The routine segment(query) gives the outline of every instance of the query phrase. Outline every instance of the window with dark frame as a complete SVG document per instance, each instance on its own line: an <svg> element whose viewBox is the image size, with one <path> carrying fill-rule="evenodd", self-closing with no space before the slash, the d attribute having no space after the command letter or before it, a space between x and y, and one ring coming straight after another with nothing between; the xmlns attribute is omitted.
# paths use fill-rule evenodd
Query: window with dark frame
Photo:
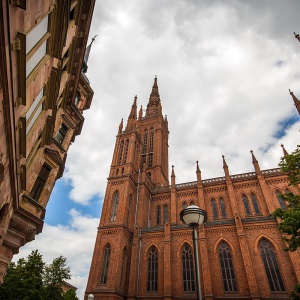
<svg viewBox="0 0 300 300"><path fill-rule="evenodd" d="M222 197L219 199L219 205L221 214L223 218L226 218L227 217L225 203Z"/></svg>
<svg viewBox="0 0 300 300"><path fill-rule="evenodd" d="M220 261L222 275L224 290L226 292L237 292L237 288L234 270L232 258L231 250L227 243L223 242L221 242L218 248L218 252Z"/></svg>
<svg viewBox="0 0 300 300"><path fill-rule="evenodd" d="M51 169L48 165L44 164L43 165L40 171L32 189L30 193L30 197L37 202L45 185L50 173Z"/></svg>
<svg viewBox="0 0 300 300"><path fill-rule="evenodd" d="M273 246L272 246L270 242L265 239L262 239L259 244L259 250L260 250L265 269L267 276L270 288L272 292L284 292L285 290L282 278L280 272L276 257Z"/></svg>
<svg viewBox="0 0 300 300"><path fill-rule="evenodd" d="M191 247L187 244L185 244L182 249L181 259L182 261L182 271L183 287L183 291L186 292L191 292L195 291L195 280L194 267L193 256Z"/></svg>
<svg viewBox="0 0 300 300"><path fill-rule="evenodd" d="M120 146L119 156L118 161L118 165L121 165L123 152L124 144L124 140L122 140Z"/></svg>
<svg viewBox="0 0 300 300"><path fill-rule="evenodd" d="M260 214L260 210L259 208L257 199L254 193L251 193L251 198L254 210L256 214Z"/></svg>
<svg viewBox="0 0 300 300"><path fill-rule="evenodd" d="M183 209L187 208L187 203L185 202L182 203L182 207Z"/></svg>
<svg viewBox="0 0 300 300"><path fill-rule="evenodd" d="M148 138L148 131L149 130L145 129L144 134L143 146L143 150L142 153L145 154L147 150Z"/></svg>
<svg viewBox="0 0 300 300"><path fill-rule="evenodd" d="M286 210L285 204L283 199L281 195L281 192L277 190L276 193L277 198L280 205L280 207L282 210Z"/></svg>
<svg viewBox="0 0 300 300"><path fill-rule="evenodd" d="M156 222L158 225L161 223L161 207L159 206L157 206L157 209Z"/></svg>
<svg viewBox="0 0 300 300"><path fill-rule="evenodd" d="M166 205L165 204L163 210L164 208L164 224L166 224L168 220L168 206Z"/></svg>
<svg viewBox="0 0 300 300"><path fill-rule="evenodd" d="M104 253L102 265L102 270L100 278L100 285L105 285L107 281L108 270L109 266L110 257L111 249L109 243L105 248Z"/></svg>
<svg viewBox="0 0 300 300"><path fill-rule="evenodd" d="M149 251L148 254L148 265L147 284L147 291L152 292L156 292L158 289L158 254L157 249L153 246L152 246Z"/></svg>
<svg viewBox="0 0 300 300"><path fill-rule="evenodd" d="M116 220L116 217L118 208L119 198L119 193L117 192L115 192L113 197L113 201L111 215L110 221L113 222L117 221Z"/></svg>
<svg viewBox="0 0 300 300"><path fill-rule="evenodd" d="M216 218L218 218L218 213L216 200L214 199L212 199L211 202L212 209L213 213L213 217Z"/></svg>
<svg viewBox="0 0 300 300"><path fill-rule="evenodd" d="M66 136L68 129L68 127L64 124L62 123L60 128L55 138L56 141L60 144L62 144Z"/></svg>
<svg viewBox="0 0 300 300"><path fill-rule="evenodd" d="M153 147L154 133L154 129L152 128L150 128L150 132L149 143L149 152L153 152Z"/></svg>
<svg viewBox="0 0 300 300"><path fill-rule="evenodd" d="M129 140L127 139L125 143L125 148L124 153L123 164L126 164L128 152L129 144Z"/></svg>
<svg viewBox="0 0 300 300"><path fill-rule="evenodd" d="M242 198L244 206L245 211L247 215L251 215L251 212L249 204L248 197L246 195L242 195Z"/></svg>
<svg viewBox="0 0 300 300"><path fill-rule="evenodd" d="M150 153L148 156L148 167L152 167L153 165L153 153Z"/></svg>

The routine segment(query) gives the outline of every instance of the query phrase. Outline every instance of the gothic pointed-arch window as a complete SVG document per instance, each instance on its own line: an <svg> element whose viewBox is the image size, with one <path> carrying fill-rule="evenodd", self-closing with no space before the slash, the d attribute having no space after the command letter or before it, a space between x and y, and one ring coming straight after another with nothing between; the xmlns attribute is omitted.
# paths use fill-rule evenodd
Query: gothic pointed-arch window
<svg viewBox="0 0 300 300"><path fill-rule="evenodd" d="M223 283L225 293L226 292L237 292L237 288L234 270L232 258L231 250L228 244L224 242L219 243L218 251L221 268Z"/></svg>
<svg viewBox="0 0 300 300"><path fill-rule="evenodd" d="M251 193L251 198L254 210L256 214L260 214L260 210L258 204L257 199L254 193Z"/></svg>
<svg viewBox="0 0 300 300"><path fill-rule="evenodd" d="M121 269L120 284L120 288L124 287L125 285L125 277L126 269L127 255L127 251L125 247L123 251L122 262Z"/></svg>
<svg viewBox="0 0 300 300"><path fill-rule="evenodd" d="M152 167L153 165L153 153L149 153L148 156L148 167Z"/></svg>
<svg viewBox="0 0 300 300"><path fill-rule="evenodd" d="M187 203L185 202L182 203L182 207L183 209L187 208Z"/></svg>
<svg viewBox="0 0 300 300"><path fill-rule="evenodd" d="M157 206L156 217L156 223L159 224L161 223L161 207L159 206Z"/></svg>
<svg viewBox="0 0 300 300"><path fill-rule="evenodd" d="M149 152L153 152L153 148L154 134L154 129L152 128L150 128L149 144Z"/></svg>
<svg viewBox="0 0 300 300"><path fill-rule="evenodd" d="M157 249L153 246L152 246L149 251L148 254L148 264L147 283L147 291L153 292L157 291L158 287L158 254Z"/></svg>
<svg viewBox="0 0 300 300"><path fill-rule="evenodd" d="M125 143L125 148L124 153L123 164L125 164L127 160L128 150L129 144L129 140L127 139Z"/></svg>
<svg viewBox="0 0 300 300"><path fill-rule="evenodd" d="M281 192L277 190L276 193L277 198L280 205L280 207L283 211L284 210L286 209L284 201L281 195Z"/></svg>
<svg viewBox="0 0 300 300"><path fill-rule="evenodd" d="M244 206L245 211L247 215L251 215L251 212L249 204L248 197L246 195L242 195L242 198Z"/></svg>
<svg viewBox="0 0 300 300"><path fill-rule="evenodd" d="M218 213L216 200L214 199L212 199L211 202L212 209L213 215L214 218L218 218Z"/></svg>
<svg viewBox="0 0 300 300"><path fill-rule="evenodd" d="M274 249L270 242L265 239L262 239L259 244L259 250L260 250L265 269L267 276L270 288L272 292L280 292L285 291L283 281L281 276Z"/></svg>
<svg viewBox="0 0 300 300"><path fill-rule="evenodd" d="M113 199L111 214L110 222L111 220L111 222L115 222L116 220L117 211L119 202L119 194L117 190L114 194Z"/></svg>
<svg viewBox="0 0 300 300"><path fill-rule="evenodd" d="M164 212L163 211L164 217L164 224L166 224L168 220L168 206L165 204L163 208Z"/></svg>
<svg viewBox="0 0 300 300"><path fill-rule="evenodd" d="M222 217L225 217L223 218L227 217L225 203L222 197L219 199L219 204L220 210Z"/></svg>
<svg viewBox="0 0 300 300"><path fill-rule="evenodd" d="M109 244L105 247L104 252L102 265L102 269L100 279L100 285L102 285L106 284L107 280L108 271L110 258L111 249Z"/></svg>
<svg viewBox="0 0 300 300"><path fill-rule="evenodd" d="M191 247L187 244L184 244L181 255L182 265L182 272L183 286L183 290L184 292L188 292L195 291L195 280L194 267L193 256Z"/></svg>
<svg viewBox="0 0 300 300"><path fill-rule="evenodd" d="M120 148L119 152L118 165L121 165L123 152L124 145L124 141L125 140L121 141Z"/></svg>
<svg viewBox="0 0 300 300"><path fill-rule="evenodd" d="M142 153L145 154L147 150L148 138L148 130L146 129L144 130L143 145L143 149Z"/></svg>
<svg viewBox="0 0 300 300"><path fill-rule="evenodd" d="M195 205L195 203L192 199L190 202L190 206L193 205Z"/></svg>

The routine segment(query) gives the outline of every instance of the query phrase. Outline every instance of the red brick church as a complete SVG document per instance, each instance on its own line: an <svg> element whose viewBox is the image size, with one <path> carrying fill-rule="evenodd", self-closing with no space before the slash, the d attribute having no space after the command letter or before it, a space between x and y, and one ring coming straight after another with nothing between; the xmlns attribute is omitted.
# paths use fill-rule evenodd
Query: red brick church
<svg viewBox="0 0 300 300"><path fill-rule="evenodd" d="M122 121L119 128L108 181L85 297L92 293L95 300L106 299L146 299L196 299L193 248L191 230L180 221L180 211L192 203L207 211L208 221L198 229L202 294L205 299L289 299L288 295L296 283L300 281L300 252L284 252L285 245L280 234L276 229L277 220L270 215L277 207L286 207L279 194L289 191L299 194L299 188L288 186L287 176L278 169L261 170L257 160L251 151L254 172L234 175L230 175L228 167L223 156L224 177L202 179L198 161L195 165L195 182L177 184L173 166L170 184L169 179L168 148L168 119L162 115L162 107L156 77L144 116L142 108L137 112L137 101L135 97L125 129Z"/></svg>

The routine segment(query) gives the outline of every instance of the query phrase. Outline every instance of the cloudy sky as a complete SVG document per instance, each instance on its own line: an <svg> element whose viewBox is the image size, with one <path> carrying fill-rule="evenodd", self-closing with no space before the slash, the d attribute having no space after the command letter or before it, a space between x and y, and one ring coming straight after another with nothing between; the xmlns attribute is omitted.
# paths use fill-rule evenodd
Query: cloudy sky
<svg viewBox="0 0 300 300"><path fill-rule="evenodd" d="M199 160L203 179L223 176L222 154L225 155L231 174L253 172L250 150L254 151L262 169L276 168L282 155L281 142L290 153L299 143L300 120L287 89L291 89L300 100L300 43L294 38L293 31L300 33L300 0L260 0L254 1L230 0L226 1L200 0L99 0L96 4L89 39L98 34L90 53L88 75L95 93L90 111L84 113L86 120L81 134L70 148L64 177L57 182L48 205L43 233L37 236L36 240L23 247L15 259L26 256L34 249L38 249L48 262L60 255L67 257L72 275L71 283L78 287L78 294L82 299L86 283L110 165L119 123L123 117L126 122L135 94L138 98L138 105L147 105L155 74L158 78L158 85L163 107L163 114L168 116L170 134L169 141L169 167L174 164L177 184L196 180L195 161Z"/></svg>

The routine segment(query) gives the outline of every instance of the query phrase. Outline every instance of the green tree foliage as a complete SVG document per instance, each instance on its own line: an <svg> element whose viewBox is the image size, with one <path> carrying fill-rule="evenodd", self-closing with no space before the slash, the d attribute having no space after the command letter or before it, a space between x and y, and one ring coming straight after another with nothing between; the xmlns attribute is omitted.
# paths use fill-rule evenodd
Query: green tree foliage
<svg viewBox="0 0 300 300"><path fill-rule="evenodd" d="M300 196L289 193L281 195L284 201L286 201L287 205L285 211L280 208L276 209L273 215L277 217L281 220L277 227L279 231L283 234L283 238L288 244L287 250L291 251L295 251L300 245ZM287 173L290 185L294 186L298 186L300 183L300 145L298 145L296 150L289 155L282 157L279 165L283 171Z"/></svg>
<svg viewBox="0 0 300 300"><path fill-rule="evenodd" d="M55 258L50 265L46 265L42 259L42 255L36 249L25 259L19 259L17 263L11 263L6 275L3 283L0 287L0 300L78 300L75 290L71 290L63 294L61 287L66 280L70 279L70 270L67 266L66 258L62 257Z"/></svg>

